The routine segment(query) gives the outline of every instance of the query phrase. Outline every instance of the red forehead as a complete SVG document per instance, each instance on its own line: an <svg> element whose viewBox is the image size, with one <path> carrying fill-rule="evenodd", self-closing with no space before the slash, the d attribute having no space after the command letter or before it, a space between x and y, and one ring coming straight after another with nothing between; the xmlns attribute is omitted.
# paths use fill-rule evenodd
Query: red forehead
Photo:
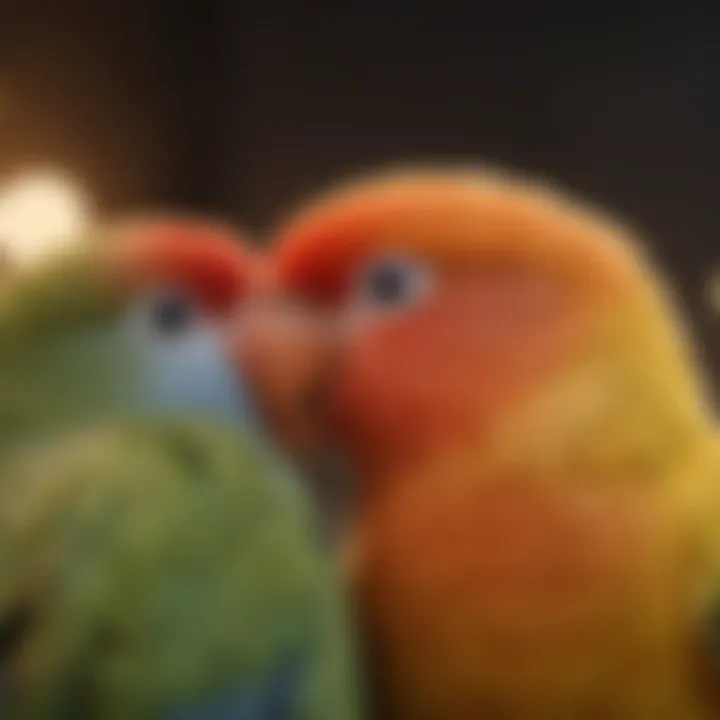
<svg viewBox="0 0 720 720"><path fill-rule="evenodd" d="M280 234L274 267L281 286L311 298L331 300L346 288L349 280L370 255L381 251L409 253L449 269L476 268L480 265L506 264L528 266L561 277L606 289L638 285L638 265L632 246L624 240L626 233L608 221L569 202L562 196L516 184L464 178L429 176L369 183L313 205Z"/></svg>
<svg viewBox="0 0 720 720"><path fill-rule="evenodd" d="M197 221L174 220L157 220L138 223L121 230L122 266L133 284L169 284L178 286L190 293L211 312L221 313L231 309L237 301L247 294L251 281L254 261L236 233L223 227Z"/></svg>
<svg viewBox="0 0 720 720"><path fill-rule="evenodd" d="M368 213L351 212L322 218L292 227L280 237L275 262L277 277L284 288L317 300L331 300L338 297L346 287L351 277L373 249L376 227Z"/></svg>

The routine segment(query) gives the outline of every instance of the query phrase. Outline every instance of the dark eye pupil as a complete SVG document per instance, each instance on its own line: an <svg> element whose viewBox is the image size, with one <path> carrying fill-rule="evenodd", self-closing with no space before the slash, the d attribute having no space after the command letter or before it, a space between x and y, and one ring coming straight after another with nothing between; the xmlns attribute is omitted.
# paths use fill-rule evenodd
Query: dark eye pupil
<svg viewBox="0 0 720 720"><path fill-rule="evenodd" d="M172 296L158 300L154 308L153 315L154 326L161 332L167 335L179 333L189 325L192 319L192 310L190 304L185 298L178 296Z"/></svg>
<svg viewBox="0 0 720 720"><path fill-rule="evenodd" d="M390 303L402 300L406 293L407 285L405 273L402 268L390 266L377 268L368 279L368 292L373 299L381 302Z"/></svg>

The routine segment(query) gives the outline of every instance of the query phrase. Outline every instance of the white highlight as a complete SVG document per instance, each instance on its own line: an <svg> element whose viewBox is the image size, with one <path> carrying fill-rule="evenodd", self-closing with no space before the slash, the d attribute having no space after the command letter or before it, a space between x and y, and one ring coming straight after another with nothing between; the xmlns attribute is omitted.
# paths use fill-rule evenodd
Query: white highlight
<svg viewBox="0 0 720 720"><path fill-rule="evenodd" d="M85 195L73 181L62 172L40 169L22 172L0 190L0 254L6 256L10 266L23 267L36 264L66 246L73 238L77 238L90 222L90 210Z"/></svg>

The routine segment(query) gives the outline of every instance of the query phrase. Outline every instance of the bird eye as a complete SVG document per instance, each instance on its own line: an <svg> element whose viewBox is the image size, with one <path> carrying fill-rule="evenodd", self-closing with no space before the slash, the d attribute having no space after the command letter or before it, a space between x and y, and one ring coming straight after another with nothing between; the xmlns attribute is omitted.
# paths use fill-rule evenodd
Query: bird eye
<svg viewBox="0 0 720 720"><path fill-rule="evenodd" d="M160 334L167 336L176 336L192 325L195 318L195 309L188 298L178 293L164 293L156 298L150 308L152 327Z"/></svg>
<svg viewBox="0 0 720 720"><path fill-rule="evenodd" d="M199 325L202 318L191 298L179 291L172 289L156 289L138 299L130 309L126 321L135 334L139 332L142 336L161 338L165 340L173 340L182 337Z"/></svg>
<svg viewBox="0 0 720 720"><path fill-rule="evenodd" d="M380 308L395 309L415 304L428 293L432 285L432 278L428 268L415 259L399 258L384 258L374 261L366 267L359 277L356 289L356 297L362 302Z"/></svg>

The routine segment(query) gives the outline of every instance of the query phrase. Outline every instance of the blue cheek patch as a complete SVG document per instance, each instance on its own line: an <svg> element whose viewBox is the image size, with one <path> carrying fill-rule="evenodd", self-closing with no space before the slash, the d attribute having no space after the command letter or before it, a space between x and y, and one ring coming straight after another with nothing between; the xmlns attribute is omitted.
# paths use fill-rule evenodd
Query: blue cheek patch
<svg viewBox="0 0 720 720"><path fill-rule="evenodd" d="M280 666L263 682L259 686L222 694L205 701L182 707L165 715L164 720L292 720L299 716L297 705L305 668L303 664L292 660Z"/></svg>
<svg viewBox="0 0 720 720"><path fill-rule="evenodd" d="M228 421L238 422L251 427L257 427L258 420L249 391L220 349L217 339L210 333L197 332L189 336L163 342L148 343L139 349L141 394L142 408L147 412L155 414L180 414L206 415Z"/></svg>

